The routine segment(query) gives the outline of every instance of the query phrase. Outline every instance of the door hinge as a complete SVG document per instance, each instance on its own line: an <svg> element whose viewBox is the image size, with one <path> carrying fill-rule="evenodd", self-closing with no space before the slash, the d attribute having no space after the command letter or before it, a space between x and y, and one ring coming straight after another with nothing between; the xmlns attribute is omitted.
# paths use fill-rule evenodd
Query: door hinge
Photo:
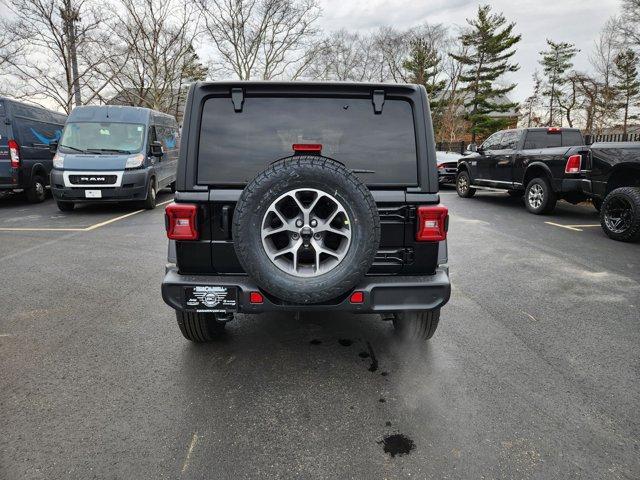
<svg viewBox="0 0 640 480"><path fill-rule="evenodd" d="M231 88L231 97L235 112L241 112L243 108L244 98L244 93L242 88Z"/></svg>

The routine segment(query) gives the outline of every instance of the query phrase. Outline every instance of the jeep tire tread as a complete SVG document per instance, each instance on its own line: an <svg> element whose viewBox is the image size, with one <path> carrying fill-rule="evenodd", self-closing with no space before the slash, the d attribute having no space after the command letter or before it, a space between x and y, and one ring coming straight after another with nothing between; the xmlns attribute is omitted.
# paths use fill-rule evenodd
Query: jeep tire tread
<svg viewBox="0 0 640 480"><path fill-rule="evenodd" d="M440 317L440 309L428 311L418 311L400 312L394 315L393 324L396 331L403 337L408 339L423 340L429 340L434 334L438 325Z"/></svg>
<svg viewBox="0 0 640 480"><path fill-rule="evenodd" d="M217 320L215 314L192 312L176 311L177 322L181 332L186 339L196 343L201 343L210 341L220 336L224 333L226 323Z"/></svg>

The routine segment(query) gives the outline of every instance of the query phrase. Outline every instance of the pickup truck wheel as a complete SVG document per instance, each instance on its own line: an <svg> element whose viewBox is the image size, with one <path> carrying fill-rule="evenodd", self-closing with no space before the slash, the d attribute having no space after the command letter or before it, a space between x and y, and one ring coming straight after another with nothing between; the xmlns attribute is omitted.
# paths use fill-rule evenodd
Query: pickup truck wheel
<svg viewBox="0 0 640 480"><path fill-rule="evenodd" d="M57 201L57 206L60 211L65 212L70 212L74 210L75 205L73 202L63 201Z"/></svg>
<svg viewBox="0 0 640 480"><path fill-rule="evenodd" d="M551 187L549 180L545 177L535 177L528 184L525 191L525 205L528 211L534 214L545 214L553 211L557 202L557 196Z"/></svg>
<svg viewBox="0 0 640 480"><path fill-rule="evenodd" d="M611 238L618 241L633 242L640 240L640 188L634 187L621 187L610 192L606 197L602 205L600 215L601 225L605 233Z"/></svg>
<svg viewBox="0 0 640 480"><path fill-rule="evenodd" d="M371 193L358 177L340 163L320 155L304 156L296 155L273 163L248 184L241 196L234 211L232 235L237 256L246 273L262 288L280 299L299 304L317 303L336 298L353 288L370 269L379 245L380 223L376 205Z"/></svg>
<svg viewBox="0 0 640 480"><path fill-rule="evenodd" d="M149 210L156 208L156 185L155 181L152 177L149 182L147 193L147 197L143 203L143 208Z"/></svg>
<svg viewBox="0 0 640 480"><path fill-rule="evenodd" d="M201 343L210 341L220 336L224 333L226 322L218 321L214 314L191 312L176 311L177 322L181 332L186 339L196 343Z"/></svg>
<svg viewBox="0 0 640 480"><path fill-rule="evenodd" d="M412 312L401 312L394 315L393 322L394 328L400 335L408 339L427 340L433 336L438 326L440 315L440 309L439 310Z"/></svg>
<svg viewBox="0 0 640 480"><path fill-rule="evenodd" d="M467 171L463 171L457 174L456 181L456 190L459 196L463 198L469 198L476 194L476 188L471 187L471 183L469 175Z"/></svg>
<svg viewBox="0 0 640 480"><path fill-rule="evenodd" d="M45 181L43 177L39 175L34 175L31 179L31 183L26 190L27 200L31 203L40 203L44 201L46 197Z"/></svg>

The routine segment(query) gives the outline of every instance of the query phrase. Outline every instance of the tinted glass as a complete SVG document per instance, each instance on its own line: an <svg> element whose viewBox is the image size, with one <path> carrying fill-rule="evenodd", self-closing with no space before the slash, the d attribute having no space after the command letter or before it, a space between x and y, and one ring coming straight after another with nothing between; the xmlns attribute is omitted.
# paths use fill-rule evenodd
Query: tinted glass
<svg viewBox="0 0 640 480"><path fill-rule="evenodd" d="M177 128L166 126L158 125L155 127L156 133L156 137L161 143L165 151L175 150L179 148L179 141Z"/></svg>
<svg viewBox="0 0 640 480"><path fill-rule="evenodd" d="M84 122L73 122L66 124L59 147L60 151L64 153L71 153L79 151L89 151L93 153L136 153L142 150L146 127L141 124Z"/></svg>
<svg viewBox="0 0 640 480"><path fill-rule="evenodd" d="M497 132L492 135L483 143L482 148L484 150L495 150L500 148L500 145L503 134L503 132Z"/></svg>
<svg viewBox="0 0 640 480"><path fill-rule="evenodd" d="M561 147L562 135L559 133L549 133L545 130L540 130L538 131L528 131L525 142L524 149L540 149L557 147Z"/></svg>
<svg viewBox="0 0 640 480"><path fill-rule="evenodd" d="M270 163L292 154L292 143L322 143L322 154L344 163L348 168L369 171L357 174L368 184L392 184L413 185L417 183L416 145L412 109L408 102L386 99L382 114L375 114L371 99L307 98L246 98L242 112L235 112L230 98L211 98L205 102L202 117L198 165L198 181L202 183L244 184L251 180Z"/></svg>
<svg viewBox="0 0 640 480"><path fill-rule="evenodd" d="M562 131L562 146L580 146L584 145L584 141L582 136L579 131Z"/></svg>
<svg viewBox="0 0 640 480"><path fill-rule="evenodd" d="M51 142L59 140L62 132L62 127L59 125L55 125L23 118L16 117L14 120L14 135L16 129L18 134L19 144L26 146L48 146Z"/></svg>
<svg viewBox="0 0 640 480"><path fill-rule="evenodd" d="M517 149L520 136L520 131L506 131L502 137L501 142L501 149Z"/></svg>

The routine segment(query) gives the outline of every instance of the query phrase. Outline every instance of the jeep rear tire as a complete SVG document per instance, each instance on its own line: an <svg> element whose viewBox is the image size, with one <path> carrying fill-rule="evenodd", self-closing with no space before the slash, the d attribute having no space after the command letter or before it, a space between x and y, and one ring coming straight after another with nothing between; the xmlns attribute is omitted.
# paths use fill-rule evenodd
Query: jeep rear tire
<svg viewBox="0 0 640 480"><path fill-rule="evenodd" d="M640 188L636 187L623 187L612 190L606 197L602 205L600 215L601 225L606 235L615 240L627 242L634 242L640 240Z"/></svg>
<svg viewBox="0 0 640 480"><path fill-rule="evenodd" d="M417 311L401 312L394 315L393 324L396 331L403 337L407 339L422 340L429 340L434 334L438 325L440 317L440 309L429 311Z"/></svg>
<svg viewBox="0 0 640 480"><path fill-rule="evenodd" d="M376 204L369 190L358 177L338 162L318 155L306 156L295 155L273 163L246 186L235 208L232 233L236 253L244 270L261 288L281 299L299 304L313 304L336 298L353 288L370 269L379 245L380 225Z"/></svg>
<svg viewBox="0 0 640 480"><path fill-rule="evenodd" d="M215 314L210 314L204 313L176 311L176 319L181 332L186 339L196 343L208 342L220 336L224 333L226 322L217 321Z"/></svg>

